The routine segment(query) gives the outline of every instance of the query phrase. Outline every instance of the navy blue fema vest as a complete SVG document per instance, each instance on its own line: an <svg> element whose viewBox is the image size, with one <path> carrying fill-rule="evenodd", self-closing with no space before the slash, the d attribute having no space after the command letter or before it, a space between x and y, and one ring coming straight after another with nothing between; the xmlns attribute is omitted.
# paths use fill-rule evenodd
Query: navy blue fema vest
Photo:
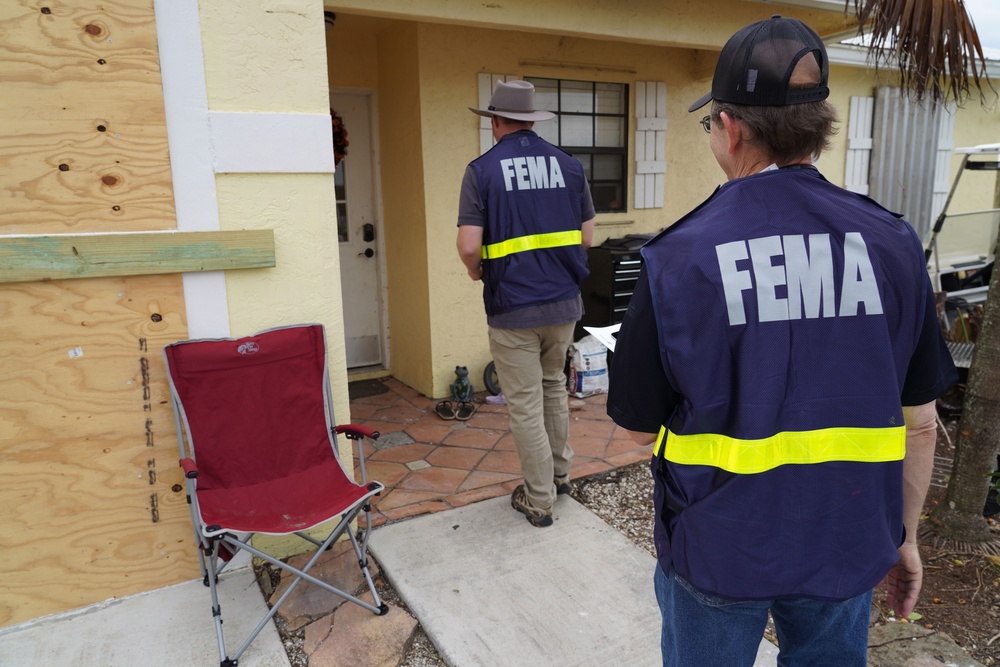
<svg viewBox="0 0 1000 667"><path fill-rule="evenodd" d="M722 185L707 201L643 247L660 337L661 361L674 388L682 395L679 406L658 437L653 465L657 513L655 540L659 559L703 592L731 599L766 599L801 596L832 600L848 599L874 588L898 559L897 548L904 539L902 476L905 436L900 398L909 360L918 340L928 282L920 241L909 225L871 200L831 185L813 169L767 171Z"/></svg>
<svg viewBox="0 0 1000 667"><path fill-rule="evenodd" d="M581 244L582 198L586 182L581 162L527 130L506 135L489 151L471 163L477 176L479 192L485 206L487 223L483 239L483 296L487 314L494 315L530 306L556 302L574 298L579 292L579 284L588 273L586 254Z"/></svg>

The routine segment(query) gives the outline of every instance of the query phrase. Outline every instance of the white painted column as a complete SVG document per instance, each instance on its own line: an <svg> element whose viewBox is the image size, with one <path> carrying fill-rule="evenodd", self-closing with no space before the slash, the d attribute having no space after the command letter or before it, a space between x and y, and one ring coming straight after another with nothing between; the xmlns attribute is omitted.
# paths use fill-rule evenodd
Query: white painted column
<svg viewBox="0 0 1000 667"><path fill-rule="evenodd" d="M216 231L220 228L211 142L198 0L154 0L154 4L175 205L178 231ZM186 273L182 276L189 334L190 338L221 338L229 336L230 330L225 275L222 271Z"/></svg>

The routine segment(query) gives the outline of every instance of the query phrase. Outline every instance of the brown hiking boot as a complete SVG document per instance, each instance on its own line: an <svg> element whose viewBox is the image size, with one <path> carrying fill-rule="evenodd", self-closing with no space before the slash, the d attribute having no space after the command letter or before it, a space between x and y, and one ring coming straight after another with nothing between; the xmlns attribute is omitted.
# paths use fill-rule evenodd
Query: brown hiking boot
<svg viewBox="0 0 1000 667"><path fill-rule="evenodd" d="M514 490L511 497L511 504L514 509L525 515L529 523L537 527L547 527L553 525L553 520L551 510L543 510L532 507L528 502L524 485L519 485Z"/></svg>
<svg viewBox="0 0 1000 667"><path fill-rule="evenodd" d="M557 479L554 480L557 495L561 495L570 494L573 490L572 484L567 477L567 481L561 482Z"/></svg>

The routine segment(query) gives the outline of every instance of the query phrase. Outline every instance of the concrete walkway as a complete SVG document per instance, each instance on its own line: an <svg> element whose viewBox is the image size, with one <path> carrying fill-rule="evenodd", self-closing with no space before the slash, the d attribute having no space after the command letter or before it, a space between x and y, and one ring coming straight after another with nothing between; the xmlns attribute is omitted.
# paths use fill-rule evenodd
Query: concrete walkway
<svg viewBox="0 0 1000 667"><path fill-rule="evenodd" d="M156 667L190 667L220 665L208 589L198 580L119 600L114 600L67 613L0 630L0 665L7 667L49 667L57 665L87 667L123 667L137 665ZM219 591L229 652L235 651L268 610L252 570L247 567L221 576ZM270 622L241 657L240 667L289 667L289 662L275 626Z"/></svg>
<svg viewBox="0 0 1000 667"><path fill-rule="evenodd" d="M555 526L537 530L510 508L508 496L377 527L369 546L384 572L448 665L455 667L501 667L525 665L571 667L618 665L649 667L659 665L658 636L659 614L652 590L653 558L572 498L560 496L554 509ZM0 630L0 667L94 666L207 667L219 664L207 590L198 580ZM305 628L308 647L312 628L326 627L310 652L310 666L398 665L415 622L395 606L386 617L375 616L354 605L346 604ZM949 639L910 624L893 624L872 629L870 666L949 664L962 667L981 667ZM245 567L223 575L219 591L229 651L234 651L267 609L252 569ZM240 667L290 667L275 626L270 623L240 658ZM775 667L777 648L762 640L754 667ZM393 663L362 652L374 641L389 641ZM307 583L302 585L302 595L310 595Z"/></svg>
<svg viewBox="0 0 1000 667"><path fill-rule="evenodd" d="M432 412L436 402L387 377L378 392L351 399L351 418L384 432L378 449L368 446L369 476L388 485L379 502L375 531L369 547L444 659L453 667L524 665L659 665L657 642L659 615L651 587L654 559L569 496L558 497L553 528L536 529L509 507L510 491L522 480L504 406L483 405L469 422L444 422ZM47 667L51 665L185 667L219 665L208 591L198 580L121 600L115 600L0 630L0 667ZM298 607L306 620L305 643L311 667L359 667L352 648L377 638L393 645L381 656L403 654L414 621L396 606L381 618L337 598L319 604L309 583L301 585L284 608ZM602 395L571 401L570 439L576 454L573 479L649 458L648 448L639 448L608 419ZM250 567L224 574L219 591L229 652L234 652L267 609ZM898 641L873 636L872 646L902 647L920 659L941 656L962 667L979 667L954 644L946 652L932 635ZM274 624L270 624L240 658L241 667L288 667L289 663ZM776 648L763 640L755 664L760 667L776 666ZM872 666L905 664L897 652L884 659L872 651ZM346 568L330 566L328 573L334 583ZM354 560L351 572L361 581Z"/></svg>
<svg viewBox="0 0 1000 667"><path fill-rule="evenodd" d="M532 665L570 667L625 664L641 667L659 665L658 633L659 613L651 588L654 559L569 496L558 497L553 528L536 529L510 508L508 496L376 528L370 544L372 553L447 664L457 667ZM70 665L112 667L142 664L157 667L219 665L207 591L199 580L0 630L0 665L23 667ZM228 649L233 652L267 609L250 567L224 574L219 587ZM274 624L270 624L240 658L240 667L288 667L289 663ZM387 619L360 613L360 634L381 636ZM347 642L340 638L320 663L353 664L342 655ZM756 666L775 666L776 649L764 640ZM340 609L350 613L356 606L344 605Z"/></svg>
<svg viewBox="0 0 1000 667"><path fill-rule="evenodd" d="M562 667L625 665L640 667L660 665L659 632L660 615L652 588L655 559L569 496L560 496L554 510L554 527L536 529L510 507L509 497L496 498L442 513L427 515L376 529L370 548L387 576L449 665L463 667L482 665L558 665ZM776 647L763 640L755 666L776 666Z"/></svg>

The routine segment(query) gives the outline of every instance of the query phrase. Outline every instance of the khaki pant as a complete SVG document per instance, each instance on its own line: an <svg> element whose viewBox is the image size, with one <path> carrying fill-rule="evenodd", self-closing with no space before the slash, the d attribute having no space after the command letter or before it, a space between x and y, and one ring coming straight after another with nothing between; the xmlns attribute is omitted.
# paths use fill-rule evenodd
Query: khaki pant
<svg viewBox="0 0 1000 667"><path fill-rule="evenodd" d="M509 407L511 431L520 460L528 502L535 508L546 510L552 508L556 495L554 481L568 482L573 453L567 443L568 427L568 403L564 369L567 350L572 341L575 322L527 329L509 329L489 328L490 347L503 394Z"/></svg>

